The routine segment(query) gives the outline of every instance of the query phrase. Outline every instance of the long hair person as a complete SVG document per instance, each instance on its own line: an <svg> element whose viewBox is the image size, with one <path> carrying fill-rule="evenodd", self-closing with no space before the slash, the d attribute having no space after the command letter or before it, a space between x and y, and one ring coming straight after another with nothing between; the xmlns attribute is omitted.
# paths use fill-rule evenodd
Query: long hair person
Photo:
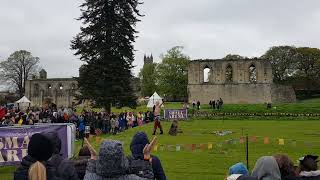
<svg viewBox="0 0 320 180"><path fill-rule="evenodd" d="M47 180L47 178L46 167L39 161L38 161L31 165L31 167L29 169L28 174L29 180Z"/></svg>

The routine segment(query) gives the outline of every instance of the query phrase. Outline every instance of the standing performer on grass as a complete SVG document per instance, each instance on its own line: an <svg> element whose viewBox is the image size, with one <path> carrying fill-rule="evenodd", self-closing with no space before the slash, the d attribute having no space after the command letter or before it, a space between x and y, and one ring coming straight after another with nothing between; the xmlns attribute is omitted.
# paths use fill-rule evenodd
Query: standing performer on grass
<svg viewBox="0 0 320 180"><path fill-rule="evenodd" d="M163 100L161 104L160 105L159 101L157 101L153 108L154 120L155 118L154 126L154 130L153 134L154 136L158 127L160 128L160 134L163 134L163 131L160 120L161 108L161 107L163 103Z"/></svg>

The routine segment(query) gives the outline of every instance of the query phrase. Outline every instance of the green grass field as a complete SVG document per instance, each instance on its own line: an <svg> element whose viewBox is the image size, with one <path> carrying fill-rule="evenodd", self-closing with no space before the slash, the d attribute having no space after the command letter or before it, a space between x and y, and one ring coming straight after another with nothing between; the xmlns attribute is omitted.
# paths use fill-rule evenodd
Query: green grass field
<svg viewBox="0 0 320 180"><path fill-rule="evenodd" d="M235 112L248 113L262 113L269 112L292 113L320 113L320 98L313 98L315 99L302 100L298 101L295 103L278 103L271 105L273 106L272 110L270 110L266 109L266 105L264 104L226 104L224 105L222 110L211 110L208 104L210 102L203 102L201 106L201 110L199 111L203 111L214 112L212 111L220 112L237 113ZM125 107L118 109L116 108L112 108L112 112L118 113L126 111L130 112L145 112L150 109L147 108L145 103L144 105L140 105L135 109L131 109L127 107ZM170 109L178 109L183 107L183 103L179 102L165 102L164 106L166 106L163 108ZM94 108L93 110L98 112L102 110L99 108ZM77 111L80 112L84 109L78 107ZM191 106L190 104L190 108L192 108Z"/></svg>
<svg viewBox="0 0 320 180"><path fill-rule="evenodd" d="M184 132L175 137L170 136L166 134L164 135L158 136L158 143L165 145L188 144L213 143L213 149L202 151L198 148L194 152L183 149L179 152L166 150L162 151L154 152L161 160L169 180L180 179L188 179L192 180L199 179L211 179L216 180L223 179L229 167L236 162L245 162L245 149L244 144L240 144L238 140L236 144L228 144L224 141L231 139L239 139L242 135L242 131L250 136L257 136L257 143L249 142L249 151L250 167L252 168L257 158L264 155L270 155L278 153L283 153L287 154L294 160L305 154L320 154L320 134L319 129L320 125L320 121L297 120L291 121L256 120L193 120L185 122L180 122L179 126ZM124 146L127 154L129 155L129 146L131 139L135 132L140 131L145 131L151 139L152 125L147 125L142 127L132 129L115 136L105 136L105 138L117 139L124 142ZM12 168L0 168L1 179L12 179ZM234 132L233 134L220 137L211 133L216 130L229 130ZM270 137L270 144L267 145L263 144L263 137ZM169 122L163 122L164 128L167 134L170 124ZM277 140L279 138L285 139L285 145L279 146ZM98 149L98 145L92 140L93 145ZM293 144L293 140L296 140L296 145ZM218 144L222 144L222 147L218 147Z"/></svg>
<svg viewBox="0 0 320 180"><path fill-rule="evenodd" d="M162 161L165 170L169 179L197 179L201 180L206 179L223 179L229 167L235 163L240 162L245 162L245 148L244 144L240 144L238 140L236 144L228 144L224 141L231 139L239 139L242 135L242 130L250 136L257 136L257 143L249 142L249 151L250 167L253 167L257 158L264 155L270 155L278 153L283 153L288 154L294 161L303 155L308 153L315 154L320 154L320 135L319 131L320 121L282 121L228 120L224 121L218 120L211 121L205 120L197 120L199 121L182 122L179 124L183 132L176 137L166 135L158 136L158 143L167 145L186 144L196 144L212 142L214 146L213 150L208 150L202 151L198 148L193 152L189 150L183 150L179 152L172 151L162 151L154 152L154 154L159 156ZM152 127L149 125L141 128L133 129L129 131L111 138L123 141L127 154L129 154L129 146L131 138L136 131L146 131L151 139ZM215 130L232 130L234 134L221 137L211 134ZM285 138L285 145L279 146L277 138ZM265 136L270 138L270 144L266 145L263 142ZM168 130L170 123L164 123L165 130ZM216 146L222 143L222 147ZM292 142L296 140L296 145Z"/></svg>
<svg viewBox="0 0 320 180"><path fill-rule="evenodd" d="M206 120L194 119L179 123L179 127L182 129L183 133L175 137L167 135L171 123L167 122L162 122L165 130L165 135L158 136L158 143L164 145L175 145L198 144L213 143L213 149L202 151L197 147L196 151L192 151L183 149L179 152L166 150L154 152L161 160L166 173L169 180L181 179L200 180L220 180L225 178L228 168L232 165L238 162L245 162L245 145L239 143L239 138L244 134L249 134L250 137L257 136L257 142L249 142L249 151L250 169L254 166L255 162L260 156L267 155L272 155L278 153L283 153L287 154L295 161L300 157L306 154L316 154L320 155L320 131L319 133L320 122L318 118L303 117L297 118L257 117L228 117L223 120L219 119L211 120ZM320 112L320 99L316 99L290 104L280 104L272 111L304 113ZM125 152L129 155L129 147L131 139L136 131L145 131L151 139L152 128L152 124L141 127L132 129L115 136L104 136L104 138L116 139L124 142ZM262 105L225 105L224 112L264 112L266 108ZM10 167L2 167L0 170L0 180L11 180L14 168ZM229 130L235 133L225 136L217 136L212 132L218 130ZM180 108L182 103L168 103L165 108ZM237 139L236 144L231 144L225 143L225 140ZM270 137L270 144L266 145L263 143L264 137ZM278 138L284 139L285 145L278 145ZM144 111L146 106L141 106L135 111ZM212 111L206 106L202 106L202 111ZM92 140L93 145L98 149L99 145ZM77 149L79 149L81 143L77 142ZM122 111L118 109L117 112Z"/></svg>

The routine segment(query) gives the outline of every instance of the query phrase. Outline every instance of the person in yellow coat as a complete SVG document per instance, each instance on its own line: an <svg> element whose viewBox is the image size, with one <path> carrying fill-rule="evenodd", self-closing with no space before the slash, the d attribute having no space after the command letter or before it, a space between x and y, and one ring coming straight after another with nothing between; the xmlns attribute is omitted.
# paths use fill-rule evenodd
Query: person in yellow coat
<svg viewBox="0 0 320 180"><path fill-rule="evenodd" d="M22 125L23 123L23 119L21 117L20 120L18 122L19 125Z"/></svg>

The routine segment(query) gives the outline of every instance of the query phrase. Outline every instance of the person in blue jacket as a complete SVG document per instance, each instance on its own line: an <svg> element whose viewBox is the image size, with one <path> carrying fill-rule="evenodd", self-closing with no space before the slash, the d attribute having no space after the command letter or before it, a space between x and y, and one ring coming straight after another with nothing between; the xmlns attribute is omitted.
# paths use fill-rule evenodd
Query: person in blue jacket
<svg viewBox="0 0 320 180"><path fill-rule="evenodd" d="M146 133L142 132L137 132L134 136L130 145L130 148L132 155L133 158L138 159L144 160L144 157L143 150L146 145L150 143ZM161 164L161 162L158 157L151 155L152 161L151 160L153 172L154 174L154 178L157 180L166 180L166 176Z"/></svg>

